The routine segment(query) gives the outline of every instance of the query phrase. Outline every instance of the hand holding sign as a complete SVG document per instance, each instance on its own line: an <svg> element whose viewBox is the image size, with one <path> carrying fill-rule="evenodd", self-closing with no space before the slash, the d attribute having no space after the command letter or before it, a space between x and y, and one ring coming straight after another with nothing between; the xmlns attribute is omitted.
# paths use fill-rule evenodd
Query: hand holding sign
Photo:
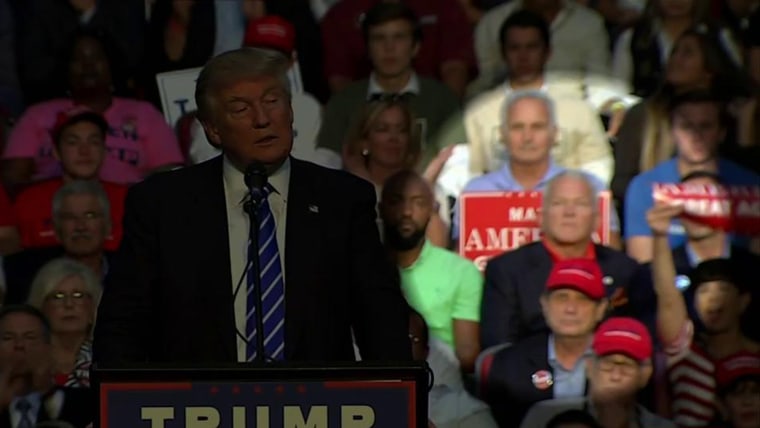
<svg viewBox="0 0 760 428"><path fill-rule="evenodd" d="M653 235L658 236L668 236L670 225L673 218L677 217L683 213L683 204L672 204L668 202L655 199L655 203L653 207L647 211L646 216L647 221L652 231Z"/></svg>

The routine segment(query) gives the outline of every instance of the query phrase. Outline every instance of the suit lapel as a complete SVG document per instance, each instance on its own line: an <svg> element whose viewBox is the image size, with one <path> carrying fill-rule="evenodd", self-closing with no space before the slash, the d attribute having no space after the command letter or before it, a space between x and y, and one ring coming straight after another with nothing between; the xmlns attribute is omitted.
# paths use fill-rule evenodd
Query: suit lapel
<svg viewBox="0 0 760 428"><path fill-rule="evenodd" d="M193 188L193 197L191 223L189 230L197 234L197 238L203 249L195 266L198 285L207 289L209 301L207 307L208 315L215 323L223 340L226 356L229 361L236 361L234 306L232 299L228 226L222 167L222 155L206 163L196 176L197 180Z"/></svg>
<svg viewBox="0 0 760 428"><path fill-rule="evenodd" d="M320 219L320 206L321 198L312 173L312 167L307 163L291 157L291 173L288 191L285 248L285 299L286 305L285 338L285 355L287 360L292 357L304 324L309 319L308 315L314 311L314 303L311 298L310 286L315 280L309 276L315 272L316 262L314 247L320 240L320 231L323 223Z"/></svg>

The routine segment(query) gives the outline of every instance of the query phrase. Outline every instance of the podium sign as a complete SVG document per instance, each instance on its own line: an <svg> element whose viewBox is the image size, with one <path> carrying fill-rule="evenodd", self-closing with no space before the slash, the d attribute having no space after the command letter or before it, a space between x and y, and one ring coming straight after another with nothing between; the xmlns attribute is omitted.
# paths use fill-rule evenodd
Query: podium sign
<svg viewBox="0 0 760 428"><path fill-rule="evenodd" d="M489 259L500 254L517 248L522 245L539 240L541 236L538 214L540 213L542 192L483 192L463 193L460 198L460 208L461 212L459 250L460 255L473 261L481 271L485 269L485 265ZM610 234L611 196L609 191L599 192L599 205L600 225L593 235L594 241L605 245L609 244Z"/></svg>
<svg viewBox="0 0 760 428"><path fill-rule="evenodd" d="M278 427L329 428L409 427L426 426L427 414L427 373L424 365L418 364L414 366L392 367L357 366L333 368L248 368L204 370L104 370L95 375L99 404L98 427L103 428L274 428Z"/></svg>

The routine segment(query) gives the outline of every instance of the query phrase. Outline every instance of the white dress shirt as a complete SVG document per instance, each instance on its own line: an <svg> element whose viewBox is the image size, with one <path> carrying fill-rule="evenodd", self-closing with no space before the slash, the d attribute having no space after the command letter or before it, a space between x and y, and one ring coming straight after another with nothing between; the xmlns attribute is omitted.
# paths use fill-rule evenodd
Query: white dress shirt
<svg viewBox="0 0 760 428"><path fill-rule="evenodd" d="M416 73L412 73L407 83L403 89L398 94L410 93L415 94L419 94L420 90L419 78ZM369 99L375 94L383 94L388 92L381 87L376 78L374 71L369 78L367 97Z"/></svg>
<svg viewBox="0 0 760 428"><path fill-rule="evenodd" d="M247 305L246 298L247 277L244 272L248 259L248 239L250 227L248 215L244 211L243 202L249 193L244 181L244 174L233 166L225 156L223 163L223 173L228 227L230 264L234 302L235 325L237 332L236 338L238 362L246 362L246 343L241 336L245 337ZM287 202L290 174L290 162L289 157L279 169L269 176L268 182L276 191L269 194L267 199L275 221L277 241L284 281L286 281L284 260L285 248ZM238 283L242 284L238 290Z"/></svg>
<svg viewBox="0 0 760 428"><path fill-rule="evenodd" d="M22 418L22 414L16 407L18 402L22 399L26 399L31 406L27 414L29 420L33 426L36 424L41 405L41 395L38 393L32 393L28 395L12 399L9 409L10 413L11 425L14 428L18 426Z"/></svg>

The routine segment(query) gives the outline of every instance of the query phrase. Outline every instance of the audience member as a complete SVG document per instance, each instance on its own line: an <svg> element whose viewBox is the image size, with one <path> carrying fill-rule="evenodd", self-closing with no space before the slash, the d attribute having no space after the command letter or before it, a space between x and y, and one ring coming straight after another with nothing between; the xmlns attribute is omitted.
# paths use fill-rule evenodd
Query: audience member
<svg viewBox="0 0 760 428"><path fill-rule="evenodd" d="M615 317L607 320L599 326L593 337L593 356L586 360L585 367L588 385L588 396L542 401L533 407L523 421L522 428L528 428L544 426L545 422L561 412L571 409L581 409L592 414L602 428L615 428L633 426L641 428L676 428L675 424L651 412L636 402L638 392L646 386L653 373L653 345L651 337L646 327L633 318Z"/></svg>
<svg viewBox="0 0 760 428"><path fill-rule="evenodd" d="M106 280L95 329L93 350L95 362L108 363L144 361L202 363L263 360L312 361L354 361L352 332L363 360L410 360L407 307L400 290L398 272L385 255L375 223L375 197L371 184L346 173L325 168L289 157L293 141L292 112L285 74L289 64L285 56L267 49L247 48L224 53L208 62L195 83L198 115L211 142L222 147L224 155L207 162L153 177L132 187L126 204L124 239ZM262 308L273 312L263 331L256 332L255 317L246 317L253 310L253 278L246 266L257 255L262 266L270 265L262 283L270 290ZM247 188L244 172L257 163L263 164L270 185L260 193ZM263 220L259 232L261 252L247 255L249 222L244 209ZM263 353L258 353L254 334L270 336ZM243 204L245 198L262 197L261 204Z"/></svg>
<svg viewBox="0 0 760 428"><path fill-rule="evenodd" d="M712 2L712 14L716 21L724 25L729 32L732 39L741 47L746 48L749 41L756 36L751 32L757 28L752 28L751 23L752 15L760 9L760 4L755 0L723 0Z"/></svg>
<svg viewBox="0 0 760 428"><path fill-rule="evenodd" d="M546 65L548 71L552 71L582 82L587 89L588 100L598 109L608 100L611 86L609 40L601 15L575 1L549 0L518 0L505 3L488 11L479 22L475 30L475 50L480 74L477 82L471 90L476 91L487 89L500 82L505 71L505 66L500 48L502 40L500 30L504 21L513 13L521 9L526 9L541 15L551 27L551 48L552 54Z"/></svg>
<svg viewBox="0 0 760 428"><path fill-rule="evenodd" d="M452 92L438 81L417 74L412 61L420 49L422 25L410 7L403 3L381 2L368 11L362 22L362 26L373 70L369 78L350 83L339 92L335 93L326 106L324 118L318 137L318 146L330 149L340 154L346 142L346 131L356 119L359 105L366 101L389 99L400 99L407 102L417 118L415 125L419 129L422 145L421 166L426 166L437 154L440 149L452 142L440 141L439 131L444 122L459 110L459 102ZM341 49L346 49L344 40ZM341 7L341 2L334 9Z"/></svg>
<svg viewBox="0 0 760 428"><path fill-rule="evenodd" d="M54 195L52 205L52 218L55 235L62 246L58 247L31 249L13 255L4 259L4 269L6 274L7 288L6 303L18 303L26 301L32 280L40 268L53 258L64 257L80 262L89 268L97 278L103 279L109 269L109 255L105 250L105 240L111 231L110 214L110 207L107 196L100 185L94 181L75 180L63 185Z"/></svg>
<svg viewBox="0 0 760 428"><path fill-rule="evenodd" d="M562 260L579 258L596 260L604 274L603 283L613 311L617 315L630 315L639 310L630 294L646 279L636 262L621 252L593 243L591 236L598 219L596 190L585 174L570 171L565 171L555 176L544 189L540 220L543 237L541 242L530 243L491 259L486 266L484 293L481 314L481 339L483 349L505 343L515 343L524 338L547 329L539 302L551 270L555 263Z"/></svg>
<svg viewBox="0 0 760 428"><path fill-rule="evenodd" d="M461 193L497 191L539 191L544 189L550 180L566 169L556 163L552 151L560 155L566 162L570 158L565 153L579 149L571 147L558 147L558 134L563 132L558 126L555 106L549 95L542 91L534 90L520 90L511 93L504 102L500 110L499 139L506 154L506 161L490 173L473 179L466 185ZM611 246L620 248L620 231L617 213L612 213L611 218ZM452 233L455 240L460 239L459 230L461 213L459 207L455 206ZM584 172L597 193L606 189L606 185L594 175ZM581 163L581 159L588 159L580 155L575 163Z"/></svg>
<svg viewBox="0 0 760 428"><path fill-rule="evenodd" d="M580 82L570 80L565 76L545 71L546 62L554 55L551 47L549 26L542 16L523 9L512 14L502 24L499 40L503 57L509 70L507 80L496 88L478 96L469 103L465 111L464 120L470 152L470 173L477 174L494 171L501 168L508 156L503 149L501 126L504 111L502 106L512 93L528 90L544 91L553 101L559 131L556 144L552 146L552 157L560 166L581 169L595 175L604 183L608 183L612 173L612 155L609 142L598 114L583 99L583 92Z"/></svg>
<svg viewBox="0 0 760 428"><path fill-rule="evenodd" d="M674 43L689 29L698 27L700 32L707 37L713 37L726 53L730 54L737 63L741 63L741 55L729 32L718 28L709 28L707 24L707 0L689 0L677 2L666 0L648 0L643 19L632 28L622 33L615 44L612 66L614 76L626 85L632 93L640 97L648 97L654 94L663 79L664 65L670 56Z"/></svg>
<svg viewBox="0 0 760 428"><path fill-rule="evenodd" d="M611 187L616 200L623 202L630 181L638 174L649 170L658 164L671 158L675 150L670 131L669 106L674 99L683 94L695 90L712 90L729 100L749 94L747 79L742 79L738 69L732 65L720 45L708 34L691 29L681 34L676 41L670 53L659 88L652 96L628 110L617 134L614 150L615 163ZM743 127L737 122L728 124L726 143L733 144L730 140L734 128Z"/></svg>
<svg viewBox="0 0 760 428"><path fill-rule="evenodd" d="M33 0L25 3L31 3L26 18L18 28L19 36L19 73L27 105L63 96L66 88L65 74L60 73L66 69L69 58L61 54L66 54L67 44L73 34L84 29L108 32L117 50L121 53L118 64L112 64L112 71L124 74L126 80L131 77L135 77L143 59L143 41L145 14L145 2L133 0L111 1L83 0Z"/></svg>
<svg viewBox="0 0 760 428"><path fill-rule="evenodd" d="M150 18L145 34L145 53L141 68L142 85L147 91L146 98L159 108L161 103L155 75L159 73L203 66L213 53L217 33L216 24L215 1L201 0L157 0L152 6ZM240 7L239 1L230 2ZM240 48L240 44L232 48Z"/></svg>
<svg viewBox="0 0 760 428"><path fill-rule="evenodd" d="M601 270L596 261L584 259L570 259L557 262L552 268L539 300L543 315L549 328L549 333L539 333L519 341L495 353L488 375L485 397L501 427L517 427L531 406L537 402L554 398L582 397L586 389L585 362L591 355L591 342L596 326L605 316L608 306L607 296ZM530 426L543 426L543 423Z"/></svg>
<svg viewBox="0 0 760 428"><path fill-rule="evenodd" d="M38 422L53 420L68 422L78 428L85 428L92 420L93 411L92 404L93 400L85 389L60 388L55 386L50 375L51 353L51 337L50 324L43 314L35 308L27 305L17 306L5 306L0 311L0 378L3 382L0 387L3 394L0 411L0 425L11 427L33 427Z"/></svg>
<svg viewBox="0 0 760 428"><path fill-rule="evenodd" d="M431 244L425 236L428 225L434 212L434 201L430 185L422 177L411 171L402 171L389 178L382 192L380 210L384 228L385 243L400 270L402 291L410 305L424 316L431 330L431 335L447 344L455 353L463 371L471 373L480 350L479 329L480 305L483 288L482 276L473 263L449 251Z"/></svg>
<svg viewBox="0 0 760 428"><path fill-rule="evenodd" d="M101 292L100 281L87 266L68 258L60 258L51 261L40 269L31 286L27 303L43 312L50 323L51 333L51 342L52 368L56 385L70 387L89 387L89 368L91 361L91 335L94 324L96 308Z"/></svg>
<svg viewBox="0 0 760 428"><path fill-rule="evenodd" d="M423 77L440 79L455 94L461 98L464 94L473 60L471 51L472 47L472 31L460 4L455 0L405 0L401 2L409 7L419 19L415 38L419 43L415 53L414 69ZM365 78L370 72L372 67L367 61L368 43L365 21L369 10L381 2L377 0L344 0L337 3L330 9L321 22L323 40L325 71L331 91L336 94L354 81ZM383 62L398 62L397 59L386 58Z"/></svg>
<svg viewBox="0 0 760 428"><path fill-rule="evenodd" d="M412 343L412 354L414 359L418 361L427 361L430 369L433 373L433 383L428 395L428 407L429 427L436 428L493 428L497 427L486 404L476 400L465 390L459 363L449 345L436 338L430 338L427 323L421 314L410 307L409 326L409 336Z"/></svg>
<svg viewBox="0 0 760 428"><path fill-rule="evenodd" d="M75 105L82 105L104 116L109 125L106 147L107 152L100 175L103 180L119 183L134 183L157 170L184 163L173 131L167 124L161 114L146 102L114 96L114 73L120 73L112 59L120 54L113 51L103 34L84 31L75 35L69 51L67 73L71 98L52 100L31 106L19 120L11 134L3 155L3 177L9 185L23 184L60 175L60 166L55 158L50 132L56 122L58 113L71 110Z"/></svg>
<svg viewBox="0 0 760 428"><path fill-rule="evenodd" d="M6 193L4 188L0 183L0 257L17 252L20 248L20 237L17 226L17 222L11 202Z"/></svg>
<svg viewBox="0 0 760 428"><path fill-rule="evenodd" d="M649 262L652 258L652 232L646 222L646 213L653 205L653 184L679 183L682 177L696 171L707 171L718 174L725 185L757 185L760 181L760 176L719 156L718 149L726 134L726 114L724 106L713 93L706 91L697 91L684 94L674 99L670 106L670 137L674 142L676 153L674 157L635 177L627 189L625 201L625 233L627 253L640 262ZM675 247L683 244L685 240L683 226L675 219L670 228L669 236L671 246Z"/></svg>
<svg viewBox="0 0 760 428"><path fill-rule="evenodd" d="M724 419L726 420L725 428L760 428L760 354L741 353L736 356L725 360L717 367L717 376L718 396Z"/></svg>
<svg viewBox="0 0 760 428"><path fill-rule="evenodd" d="M680 216L680 221L684 229L686 240L684 244L672 249L672 255L676 272L679 276L676 285L684 294L692 319L697 318L693 305L694 290L686 279L702 261L718 258L731 258L743 272L748 272L760 265L760 257L741 246L732 244L728 233L715 227L697 222L686 217ZM741 324L743 332L749 337L756 341L760 342L760 287L755 287L749 291L753 296L750 305L744 314ZM661 222L671 222L674 211L666 204L655 204L645 215L650 228L656 227ZM686 176L681 180L682 184L700 186L721 186L719 177L712 173L704 171L697 171Z"/></svg>
<svg viewBox="0 0 760 428"><path fill-rule="evenodd" d="M105 142L108 134L108 124L102 116L86 109L78 108L71 111L59 113L58 119L51 133L55 157L60 163L63 175L59 178L53 178L32 185L23 190L15 199L14 205L22 246L27 249L60 245L53 227L53 212L52 205L55 193L65 184L77 180L98 181L109 198L111 231L106 238L105 245L106 250L116 250L121 239L121 225L124 201L127 191L127 186L97 179L106 154Z"/></svg>
<svg viewBox="0 0 760 428"><path fill-rule="evenodd" d="M297 158L310 161L326 167L339 168L341 163L340 156L331 150L316 147L316 140L321 124L321 107L318 101L311 95L302 90L300 80L292 71L297 67L295 46L296 36L294 26L278 16L268 16L249 22L245 35L244 46L272 49L282 53L288 57L291 61L288 75L290 82L291 103L293 107L294 125L294 141L292 155ZM191 132L193 137L189 151L190 160L195 164L212 158L221 154L220 148L211 145L205 135L200 122L195 121Z"/></svg>
<svg viewBox="0 0 760 428"><path fill-rule="evenodd" d="M668 377L667 385L672 396L669 401L674 422L681 426L708 426L718 415L716 395L716 368L724 360L745 352L760 354L760 344L749 339L741 332L740 320L750 301L750 272L745 272L731 259L713 259L701 262L690 275L690 286L693 290L693 296L696 315L694 319L690 319L685 300L676 285L676 275L668 239L669 224L668 216L664 215L657 221L650 221L653 235L653 251L652 270L657 299L657 318L658 330L667 360ZM681 213L683 208L671 204L665 209L672 217Z"/></svg>

